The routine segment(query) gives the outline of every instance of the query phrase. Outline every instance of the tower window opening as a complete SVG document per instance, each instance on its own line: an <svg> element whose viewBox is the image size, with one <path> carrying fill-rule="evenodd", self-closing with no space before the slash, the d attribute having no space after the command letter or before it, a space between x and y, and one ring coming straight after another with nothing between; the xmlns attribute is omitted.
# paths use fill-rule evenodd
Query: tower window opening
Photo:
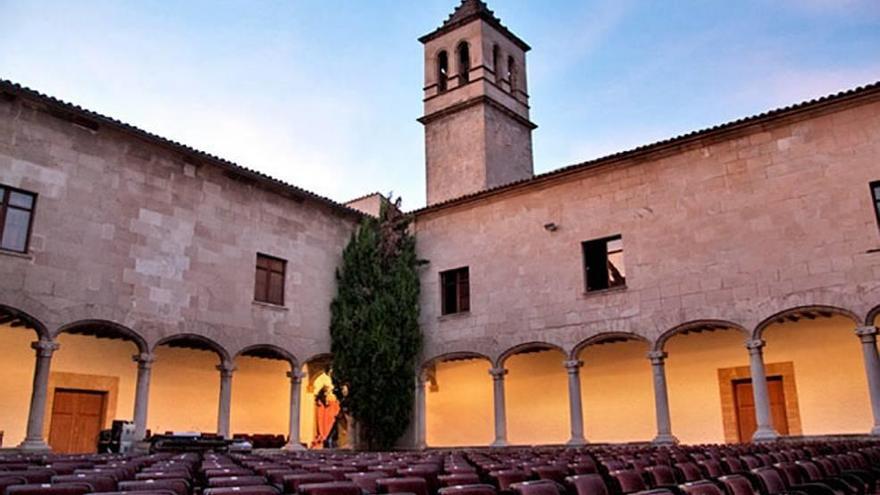
<svg viewBox="0 0 880 495"><path fill-rule="evenodd" d="M513 57L509 55L507 62L507 80L509 81L511 93L514 93L518 86L518 77L516 63Z"/></svg>
<svg viewBox="0 0 880 495"><path fill-rule="evenodd" d="M459 84L463 84L469 81L470 66L469 45L465 42L461 42L458 47L458 66Z"/></svg>
<svg viewBox="0 0 880 495"><path fill-rule="evenodd" d="M442 92L447 90L448 68L448 56L446 51L442 51L438 54L437 61L437 78L438 90Z"/></svg>

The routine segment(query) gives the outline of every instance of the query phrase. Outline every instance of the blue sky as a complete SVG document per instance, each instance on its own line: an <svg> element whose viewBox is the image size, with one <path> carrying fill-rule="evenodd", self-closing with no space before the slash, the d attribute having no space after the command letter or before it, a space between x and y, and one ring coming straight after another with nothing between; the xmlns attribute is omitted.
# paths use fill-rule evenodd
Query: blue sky
<svg viewBox="0 0 880 495"><path fill-rule="evenodd" d="M460 0L158 1L60 1L0 0L0 76L259 170L340 201L374 191L402 194L407 210L424 204L423 130L415 119L422 114L422 47L416 38L436 28ZM532 111L536 173L546 171L773 108L880 80L880 0L691 0L489 0L489 4L505 24L533 47L527 62Z"/></svg>

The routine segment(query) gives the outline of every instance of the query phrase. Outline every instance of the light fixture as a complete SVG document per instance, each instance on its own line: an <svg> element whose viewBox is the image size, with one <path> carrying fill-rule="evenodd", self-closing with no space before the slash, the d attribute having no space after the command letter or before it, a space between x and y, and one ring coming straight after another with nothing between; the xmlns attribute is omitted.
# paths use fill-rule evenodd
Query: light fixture
<svg viewBox="0 0 880 495"><path fill-rule="evenodd" d="M549 223L544 224L544 229L548 231L549 232L554 232L559 229L557 224L553 222L549 222Z"/></svg>

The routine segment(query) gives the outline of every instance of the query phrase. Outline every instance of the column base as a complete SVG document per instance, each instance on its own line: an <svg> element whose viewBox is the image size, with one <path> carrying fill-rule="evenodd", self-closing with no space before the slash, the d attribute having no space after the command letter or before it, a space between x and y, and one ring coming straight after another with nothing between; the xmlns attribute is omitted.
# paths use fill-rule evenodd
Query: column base
<svg viewBox="0 0 880 495"><path fill-rule="evenodd" d="M295 443L289 443L285 444L282 448L282 450L287 451L303 451L307 450L305 446L298 442L293 442Z"/></svg>
<svg viewBox="0 0 880 495"><path fill-rule="evenodd" d="M658 445L676 445L680 442L674 435L670 434L658 434L652 441L653 444Z"/></svg>
<svg viewBox="0 0 880 495"><path fill-rule="evenodd" d="M871 431L871 435L880 436L880 425L876 425L878 426L874 426Z"/></svg>
<svg viewBox="0 0 880 495"><path fill-rule="evenodd" d="M573 437L565 444L568 446L572 447L583 446L587 444L589 442L583 437Z"/></svg>
<svg viewBox="0 0 880 495"><path fill-rule="evenodd" d="M25 439L17 448L22 451L31 452L51 452L51 447L42 439Z"/></svg>
<svg viewBox="0 0 880 495"><path fill-rule="evenodd" d="M489 447L497 448L502 447L506 447L510 444L505 440L499 439L497 439L491 443Z"/></svg>
<svg viewBox="0 0 880 495"><path fill-rule="evenodd" d="M756 431L752 437L751 441L754 443L763 442L770 442L778 440L779 434L771 427L767 428L760 428Z"/></svg>
<svg viewBox="0 0 880 495"><path fill-rule="evenodd" d="M415 445L416 450L418 450L422 451L427 449L428 448L427 444L423 442L420 442Z"/></svg>

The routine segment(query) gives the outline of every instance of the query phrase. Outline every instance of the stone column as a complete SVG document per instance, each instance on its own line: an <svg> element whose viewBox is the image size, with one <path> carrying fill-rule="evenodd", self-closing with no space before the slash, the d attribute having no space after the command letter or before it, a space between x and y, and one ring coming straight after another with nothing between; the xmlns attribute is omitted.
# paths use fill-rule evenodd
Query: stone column
<svg viewBox="0 0 880 495"><path fill-rule="evenodd" d="M671 433L671 422L670 418L668 394L665 371L665 360L668 355L662 351L652 351L647 353L652 365L653 381L655 400L655 410L658 433L653 442L657 444L676 444L679 440Z"/></svg>
<svg viewBox="0 0 880 495"><path fill-rule="evenodd" d="M493 379L494 413L495 441L490 445L493 447L502 447L508 445L507 441L506 420L506 412L504 382L504 377L509 371L503 368L491 368L489 372Z"/></svg>
<svg viewBox="0 0 880 495"><path fill-rule="evenodd" d="M43 437L43 429L47 399L51 360L53 353L59 348L59 344L50 339L42 339L31 344L36 353L36 360L32 392L25 440L19 446L20 450L35 451L47 451L51 449Z"/></svg>
<svg viewBox="0 0 880 495"><path fill-rule="evenodd" d="M141 353L131 357L137 364L137 370L136 393L134 403L134 407L133 418L135 426L135 441L142 441L146 436L146 429L148 413L148 405L151 374L151 368L156 356L150 353Z"/></svg>
<svg viewBox="0 0 880 495"><path fill-rule="evenodd" d="M217 434L227 439L231 438L230 431L231 395L232 376L235 369L234 363L228 361L224 361L216 367L220 372L220 387Z"/></svg>
<svg viewBox="0 0 880 495"><path fill-rule="evenodd" d="M865 326L856 329L856 333L859 337L862 343L863 356L869 391L874 421L874 425L871 431L872 435L880 435L880 359L876 344L876 337L878 332L878 328L874 326Z"/></svg>
<svg viewBox="0 0 880 495"><path fill-rule="evenodd" d="M416 400L415 417L416 421L415 438L415 444L416 448L422 450L427 448L426 433L426 378L421 372L416 375L416 386L415 395Z"/></svg>
<svg viewBox="0 0 880 495"><path fill-rule="evenodd" d="M297 368L287 373L291 383L290 399L289 404L290 409L289 414L289 442L282 448L285 450L306 450L302 444L300 438L300 415L301 409L300 405L301 393L301 384L304 373Z"/></svg>
<svg viewBox="0 0 880 495"><path fill-rule="evenodd" d="M587 443L584 434L581 390L579 375L579 370L583 365L583 361L577 360L569 360L563 362L568 374L568 390L570 410L570 420L571 438L566 444L572 446L580 446Z"/></svg>
<svg viewBox="0 0 880 495"><path fill-rule="evenodd" d="M776 440L779 436L772 425L772 417L769 400L769 395L763 357L763 347L767 344L762 340L756 339L745 342L750 355L750 369L755 407L757 429L752 438L752 442L771 441Z"/></svg>

